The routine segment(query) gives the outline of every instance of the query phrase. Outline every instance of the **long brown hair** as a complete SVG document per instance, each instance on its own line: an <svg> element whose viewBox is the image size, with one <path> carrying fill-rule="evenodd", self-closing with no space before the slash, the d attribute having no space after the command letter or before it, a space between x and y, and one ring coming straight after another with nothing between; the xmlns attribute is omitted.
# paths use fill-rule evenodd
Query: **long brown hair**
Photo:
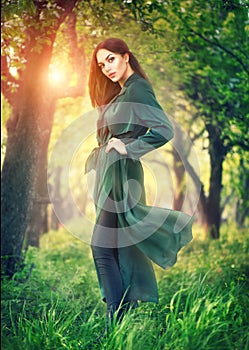
<svg viewBox="0 0 249 350"><path fill-rule="evenodd" d="M88 84L89 88L89 92L92 104L94 107L99 106L106 104L116 95L120 92L121 88L118 82L113 82L107 77L102 73L101 69L98 65L96 56L98 51L101 49L105 49L110 51L116 54L121 54L122 56L126 53L130 54L129 55L129 62L132 69L136 73L145 79L148 80L147 76L141 67L136 58L130 51L127 45L123 40L116 38L109 38L98 44L93 53L90 70L89 80Z"/></svg>

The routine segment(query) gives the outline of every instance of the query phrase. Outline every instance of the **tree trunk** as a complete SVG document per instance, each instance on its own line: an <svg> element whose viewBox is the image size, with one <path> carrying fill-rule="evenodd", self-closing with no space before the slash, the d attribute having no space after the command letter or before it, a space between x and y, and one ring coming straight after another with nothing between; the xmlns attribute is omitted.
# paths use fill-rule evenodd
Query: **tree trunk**
<svg viewBox="0 0 249 350"><path fill-rule="evenodd" d="M10 129L8 139L6 153L2 173L2 223L1 230L2 245L1 254L4 259L3 264L5 273L10 276L15 272L21 259L22 248L24 239L24 235L30 221L33 234L32 240L32 245L37 245L38 237L45 219L47 203L44 203L44 197L47 201L48 197L44 190L46 187L46 177L45 156L47 152L47 147L52 125L52 118L45 113L46 109L46 103L51 104L50 100L45 98L41 99L34 95L32 104L26 103L24 109L20 105L17 109L21 111L18 117L18 121L15 129ZM37 187L43 196L37 199ZM45 96L45 92L39 91L39 95ZM32 100L32 95L28 94L30 100Z"/></svg>
<svg viewBox="0 0 249 350"><path fill-rule="evenodd" d="M178 153L174 148L173 150L173 166L175 177L176 184L174 194L173 205L173 209L181 211L184 200L185 192L185 168L183 163Z"/></svg>
<svg viewBox="0 0 249 350"><path fill-rule="evenodd" d="M2 208L1 238L2 240L1 251L4 273L11 277L17 270L22 258L22 248L24 239L24 235L29 221L35 195L38 175L38 160L40 159L43 142L42 141L47 132L48 116L44 112L51 103L51 98L48 92L48 85L44 78L47 75L52 49L44 50L42 56L38 53L31 53L27 61L27 68L23 77L22 85L13 111L13 116L7 123L8 135L6 153L3 166L1 183L2 187L2 194L1 198ZM36 78L34 85L34 76Z"/></svg>
<svg viewBox="0 0 249 350"><path fill-rule="evenodd" d="M246 219L248 219L249 215L249 208L248 206L244 206L244 204L241 200L237 200L236 205L236 214L235 212L236 220L237 228L242 229L246 227Z"/></svg>
<svg viewBox="0 0 249 350"><path fill-rule="evenodd" d="M57 202L62 203L62 197L60 192L61 184L62 167L58 166L55 170L55 172L54 179L50 179L51 175L52 174L48 174L48 186L50 194L53 196L54 200L59 201ZM58 230L59 226L59 221L57 216L53 208L53 206L52 205L50 209L49 222L49 228L53 230Z"/></svg>
<svg viewBox="0 0 249 350"><path fill-rule="evenodd" d="M23 242L35 196L38 176L39 172L38 168L40 157L47 152L47 146L50 136L53 112L51 110L54 106L53 102L60 97L75 97L82 96L83 90L82 86L85 76L85 69L83 70L81 50L77 47L76 22L76 15L72 12L78 0L64 1L55 1L56 14L48 17L51 22L44 26L44 20L37 27L37 22L48 13L46 1L34 2L34 12L30 18L30 24L27 28L24 21L22 36L25 35L22 48L19 53L25 54L25 68L19 71L19 79L15 79L11 74L8 64L8 59L4 56L3 65L7 83L3 83L3 91L13 109L13 118L10 119L6 152L2 172L2 193L1 197L2 211L1 236L2 240L1 253L3 260L3 272L10 277L17 271L17 266L21 260ZM48 81L48 73L55 39L57 31L68 15L72 16L68 31L71 35L69 42L73 48L76 59L75 67L81 72L76 86L63 87L57 91L51 92ZM15 92L11 91L9 84L15 82Z"/></svg>
<svg viewBox="0 0 249 350"><path fill-rule="evenodd" d="M221 210L220 207L221 198L222 182L222 170L223 161L227 151L220 136L220 132L219 128L214 125L210 124L206 126L209 133L210 146L209 144L210 164L211 172L210 176L209 191L209 195L207 201L207 225L205 229L210 233L211 238L218 239L220 235Z"/></svg>
<svg viewBox="0 0 249 350"><path fill-rule="evenodd" d="M177 210L181 210L183 205L185 195L186 187L186 183L185 170L184 161L188 159L190 148L183 132L179 125L175 122L174 128L174 132L175 136L174 136L172 153L173 159L173 168L175 176L175 186L173 202L173 209Z"/></svg>
<svg viewBox="0 0 249 350"><path fill-rule="evenodd" d="M184 167L191 177L196 187L196 189L199 193L199 197L198 206L199 212L201 216L201 222L202 224L205 228L208 227L207 221L208 223L207 214L207 199L204 190L204 186L201 182L200 179L192 165L189 163L188 159L184 159Z"/></svg>
<svg viewBox="0 0 249 350"><path fill-rule="evenodd" d="M201 216L202 222L206 235L210 235L214 239L218 239L220 234L221 211L220 206L221 199L222 181L222 167L223 161L227 152L227 148L224 146L223 141L220 136L220 130L214 125L210 124L206 126L209 133L209 139L210 143L209 147L210 163L211 172L210 176L209 191L209 195L205 196L204 187L200 180L195 171L187 159L184 160L184 164L186 171L188 171L196 186L196 187L200 192L200 196L198 206Z"/></svg>
<svg viewBox="0 0 249 350"><path fill-rule="evenodd" d="M37 177L37 161L39 157L39 152L37 126L35 120L36 114L36 109L34 105L26 104L25 108L19 107L20 113L17 117L18 122L15 128L9 130L5 159L3 164L1 184L2 188L1 202L2 206L1 239L2 240L1 249L1 255L3 259L3 268L5 273L10 276L17 270L17 266L21 263L21 254L24 236L32 205L32 201L35 191L35 185Z"/></svg>
<svg viewBox="0 0 249 350"><path fill-rule="evenodd" d="M244 158L241 157L240 162L239 186L241 187L241 191L240 198L236 201L235 215L237 226L239 229L244 228L246 223L246 219L248 218L249 210L249 205L248 207L249 199L249 190L248 192L249 184L248 170L244 162Z"/></svg>
<svg viewBox="0 0 249 350"><path fill-rule="evenodd" d="M39 247L39 243L41 234L47 231L48 231L47 216L47 203L43 203L37 199L35 199L33 203L33 205L30 217L29 224L28 222L25 238L25 249L26 249L30 246Z"/></svg>
<svg viewBox="0 0 249 350"><path fill-rule="evenodd" d="M218 239L220 234L219 229L220 231L220 223L221 219L220 208L220 202L222 186L221 180L222 176L222 165L223 159L218 159L215 160L211 160L211 168L210 187L210 191L207 204L207 225L206 229L210 232L211 237L214 239Z"/></svg>
<svg viewBox="0 0 249 350"><path fill-rule="evenodd" d="M50 110L46 110L44 105L43 108L43 112L44 116L43 123L43 128L41 141L39 162L37 172L38 170L38 175L35 192L35 197L33 202L33 206L31 214L26 233L26 237L25 241L26 249L29 245L32 246L39 247L40 235L48 231L48 220L47 207L50 202L47 189L47 151L49 143L52 126L55 105L51 100L50 106Z"/></svg>

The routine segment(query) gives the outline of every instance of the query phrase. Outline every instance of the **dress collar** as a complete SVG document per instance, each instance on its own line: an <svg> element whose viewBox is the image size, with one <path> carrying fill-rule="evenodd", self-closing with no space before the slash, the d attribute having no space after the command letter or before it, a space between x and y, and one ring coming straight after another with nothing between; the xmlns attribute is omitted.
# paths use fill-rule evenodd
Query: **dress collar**
<svg viewBox="0 0 249 350"><path fill-rule="evenodd" d="M125 87L127 87L134 81L139 77L136 73L133 73L133 74L129 76L129 78L125 81L124 86Z"/></svg>
<svg viewBox="0 0 249 350"><path fill-rule="evenodd" d="M133 73L133 74L129 76L129 77L125 82L118 95L118 96L123 95L126 91L129 85L139 77L136 73Z"/></svg>

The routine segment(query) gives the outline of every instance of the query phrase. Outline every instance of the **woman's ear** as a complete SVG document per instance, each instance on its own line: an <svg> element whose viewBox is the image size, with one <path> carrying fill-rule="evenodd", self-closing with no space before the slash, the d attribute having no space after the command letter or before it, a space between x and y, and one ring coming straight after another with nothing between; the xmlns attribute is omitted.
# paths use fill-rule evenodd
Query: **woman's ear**
<svg viewBox="0 0 249 350"><path fill-rule="evenodd" d="M129 61L129 54L127 53L125 53L124 56L125 61L128 63Z"/></svg>

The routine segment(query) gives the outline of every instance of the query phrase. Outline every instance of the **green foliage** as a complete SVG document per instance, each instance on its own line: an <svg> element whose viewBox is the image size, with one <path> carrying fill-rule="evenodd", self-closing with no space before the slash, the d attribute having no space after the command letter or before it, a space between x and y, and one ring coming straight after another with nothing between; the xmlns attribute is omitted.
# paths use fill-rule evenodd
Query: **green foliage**
<svg viewBox="0 0 249 350"><path fill-rule="evenodd" d="M26 266L23 271L16 274L12 280L4 280L2 290L2 349L7 350L32 350L88 349L161 350L189 349L193 350L230 349L243 350L249 347L248 328L248 320L249 299L247 293L249 286L249 268L247 256L249 245L248 231L237 232L230 227L224 226L220 241L205 241L198 237L181 252L177 264L166 272L156 267L156 272L159 283L160 304L142 304L134 311L128 312L120 325L114 325L107 338L103 335L105 324L105 306L100 300L100 294L94 267L89 247L73 237L62 229L57 232L51 232L43 236L40 250L30 248L25 259Z"/></svg>
<svg viewBox="0 0 249 350"><path fill-rule="evenodd" d="M179 87L196 111L195 115L188 128L201 119L208 133L208 138L206 142L212 162L210 169L210 179L208 199L207 203L211 203L211 208L216 207L215 212L222 212L223 206L214 202L214 197L218 198L217 187L221 188L222 173L219 180L215 173L215 168L218 164L219 155L221 164L229 153L237 153L245 157L245 162L248 157L249 143L248 125L249 121L248 109L249 101L248 87L249 77L249 65L248 54L249 50L248 31L248 2L236 0L222 1L224 0L170 1L164 2L155 0L149 2L141 0L137 1L126 1L127 5L136 15L141 22L149 26L151 31L157 34L161 42L168 41L168 37L173 38L169 55L176 66L181 78ZM240 169L238 188L245 188L242 192L246 192L243 170ZM240 207L245 207L247 200L240 198ZM243 208L243 213L240 217L241 224L245 217ZM195 135L207 135L200 130ZM216 216L210 214L209 223ZM207 209L207 214L213 211Z"/></svg>
<svg viewBox="0 0 249 350"><path fill-rule="evenodd" d="M6 122L9 117L10 117L11 113L11 109L9 105L2 94L1 95L1 128L2 132L1 137L1 156L2 161L1 162L1 167L2 165L2 164L6 150L7 136L7 132L5 128Z"/></svg>
<svg viewBox="0 0 249 350"><path fill-rule="evenodd" d="M3 0L1 3L2 15L3 17L8 18L13 14L18 15L22 14L25 11L30 14L35 11L34 1L30 0Z"/></svg>
<svg viewBox="0 0 249 350"><path fill-rule="evenodd" d="M211 123L220 129L225 146L230 150L233 146L237 145L248 150L248 129L248 79L249 75L248 54L249 50L248 41L248 4L237 0L228 1L199 1L169 1L164 6L158 1L153 1L155 14L150 16L154 27L161 34L170 31L174 32L175 46L170 55L181 70L182 86L186 95L191 99L191 103L196 106L206 123ZM137 13L141 16L141 12L150 13L149 9L144 6L140 10L136 9Z"/></svg>
<svg viewBox="0 0 249 350"><path fill-rule="evenodd" d="M225 207L227 202L232 199L231 205L226 207L224 217L229 218L229 221L232 222L235 212L236 218L236 222L239 227L244 226L244 227L248 226L249 195L247 190L249 181L248 176L249 169L248 156L247 152L242 149L239 149L234 152L228 155L225 163L224 164L224 177L223 182L224 186L223 191L223 207Z"/></svg>

